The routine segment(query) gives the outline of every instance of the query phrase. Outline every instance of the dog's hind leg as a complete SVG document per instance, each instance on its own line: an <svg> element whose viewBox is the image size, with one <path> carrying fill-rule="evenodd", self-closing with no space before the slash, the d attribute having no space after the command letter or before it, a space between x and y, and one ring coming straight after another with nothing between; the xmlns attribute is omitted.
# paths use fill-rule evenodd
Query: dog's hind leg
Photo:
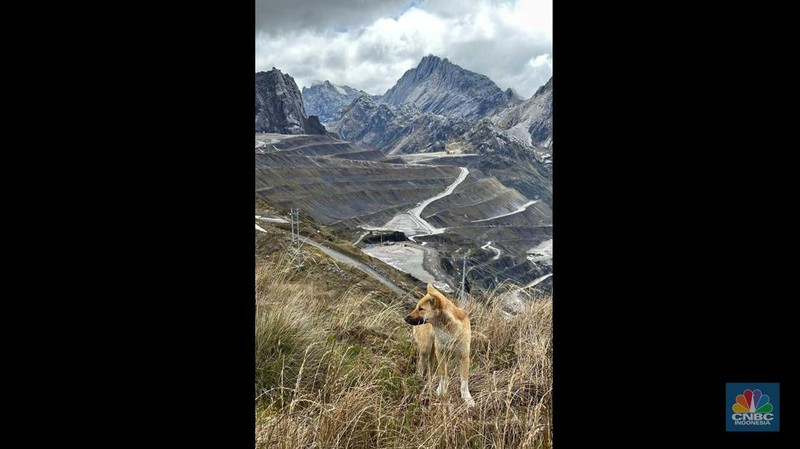
<svg viewBox="0 0 800 449"><path fill-rule="evenodd" d="M459 362L460 376L461 383L460 384L460 391L462 399L464 399L468 406L474 406L475 402L470 393L468 383L469 377L469 373L470 359L468 351L467 354L461 357Z"/></svg>

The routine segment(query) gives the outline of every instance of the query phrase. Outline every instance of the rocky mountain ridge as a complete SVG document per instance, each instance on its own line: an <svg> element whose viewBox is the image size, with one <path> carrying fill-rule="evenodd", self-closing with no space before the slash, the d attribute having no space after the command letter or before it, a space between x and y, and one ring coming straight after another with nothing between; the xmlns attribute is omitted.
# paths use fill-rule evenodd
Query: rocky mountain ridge
<svg viewBox="0 0 800 449"><path fill-rule="evenodd" d="M445 58L443 59L433 55L429 55L422 58L418 66L405 72L403 76L381 98L382 103L396 106L412 102L421 112L438 114L450 118L458 118L473 121L488 115L502 107L517 105L519 100L510 89L506 92L502 91L493 81L486 76L464 69Z"/></svg>
<svg viewBox="0 0 800 449"><path fill-rule="evenodd" d="M331 128L346 140L355 142L364 147L375 148L388 155L410 153L444 151L444 142L455 138L469 129L469 123L464 120L430 113L424 113L411 102L396 106L386 104L375 100L369 96L362 96L343 109Z"/></svg>
<svg viewBox="0 0 800 449"><path fill-rule="evenodd" d="M306 114L300 91L292 77L273 67L271 71L255 73L255 131L265 133L294 134L325 134L326 130L315 115L310 117Z"/></svg>
<svg viewBox="0 0 800 449"><path fill-rule="evenodd" d="M310 115L318 116L321 123L328 123L334 120L337 116L340 110L350 104L356 99L363 95L370 96L366 92L344 85L337 85L327 81L316 81L309 87L303 87L302 92L302 97L306 112Z"/></svg>
<svg viewBox="0 0 800 449"><path fill-rule="evenodd" d="M461 68L447 60L430 55L423 58L417 67L408 71L381 97L364 94L339 109L328 123L328 127L346 139L367 147L378 149L385 154L397 154L444 151L456 143L459 150L465 143L467 148L479 147L486 132L503 134L503 139L513 140L515 145L528 150L543 162L549 157L552 116L552 81L548 83L529 99L523 101L511 88L503 91L487 77ZM322 98L315 92L309 91L303 101L315 103ZM345 96L340 95L337 104L341 104ZM476 140L471 136L484 136Z"/></svg>

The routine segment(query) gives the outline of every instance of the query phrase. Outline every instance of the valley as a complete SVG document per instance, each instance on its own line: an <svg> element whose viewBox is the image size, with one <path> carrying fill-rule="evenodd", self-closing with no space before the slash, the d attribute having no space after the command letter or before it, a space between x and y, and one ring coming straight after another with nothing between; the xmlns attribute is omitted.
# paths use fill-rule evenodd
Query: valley
<svg viewBox="0 0 800 449"><path fill-rule="evenodd" d="M359 237L353 245L368 255L413 276L422 283L433 282L445 291L455 291L460 285L461 258L468 257L470 261L467 279L471 288L489 289L506 279L523 286L548 273L550 257L545 254L533 258L526 251L551 238L550 209L543 201L529 199L479 170L453 165L416 164L390 159L327 136L272 136L259 135L256 139L256 194L279 210L301 209L308 218L325 225L360 230L360 237L399 233L403 240L397 242L389 238L381 244L370 243Z"/></svg>
<svg viewBox="0 0 800 449"><path fill-rule="evenodd" d="M406 273L421 283L431 282L449 293L459 290L466 260L466 291L487 291L504 282L546 291L552 289L552 140L551 133L552 85L550 81L527 101L499 89L490 79L433 56L425 56L418 67L406 73L385 96L373 96L353 88L324 81L299 91L288 75L259 78L276 81L277 93L257 93L260 115L256 115L255 156L256 196L287 218L289 209L300 209L306 220L351 234L351 248ZM277 117L279 111L290 111L288 120ZM319 121L314 112L324 118L324 127Z"/></svg>

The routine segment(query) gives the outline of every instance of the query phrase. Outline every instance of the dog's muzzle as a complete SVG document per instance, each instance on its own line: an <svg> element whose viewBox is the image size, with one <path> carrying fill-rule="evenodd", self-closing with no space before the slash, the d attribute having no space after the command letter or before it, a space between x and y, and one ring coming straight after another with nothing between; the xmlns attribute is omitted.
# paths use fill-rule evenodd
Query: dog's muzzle
<svg viewBox="0 0 800 449"><path fill-rule="evenodd" d="M424 319L420 317L421 318L413 318L409 316L405 316L405 320L408 324L415 325L419 325L424 323Z"/></svg>

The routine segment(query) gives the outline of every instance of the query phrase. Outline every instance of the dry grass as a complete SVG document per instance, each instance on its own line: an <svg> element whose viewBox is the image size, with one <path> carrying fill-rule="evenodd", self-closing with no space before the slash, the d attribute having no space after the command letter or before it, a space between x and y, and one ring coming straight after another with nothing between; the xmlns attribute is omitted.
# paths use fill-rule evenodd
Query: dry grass
<svg viewBox="0 0 800 449"><path fill-rule="evenodd" d="M304 261L304 270L296 270L298 256L287 253L279 259L259 264L256 273L256 445L260 448L547 448L552 447L551 415L552 361L552 303L550 298L538 298L514 318L507 318L498 304L499 293L462 305L470 314L473 334L470 388L477 405L469 409L460 398L455 363L450 364L451 386L448 398L436 398L431 384L416 378L410 328L402 319L407 312L405 304L385 302L380 292L359 287L332 293L313 275L315 267Z"/></svg>

